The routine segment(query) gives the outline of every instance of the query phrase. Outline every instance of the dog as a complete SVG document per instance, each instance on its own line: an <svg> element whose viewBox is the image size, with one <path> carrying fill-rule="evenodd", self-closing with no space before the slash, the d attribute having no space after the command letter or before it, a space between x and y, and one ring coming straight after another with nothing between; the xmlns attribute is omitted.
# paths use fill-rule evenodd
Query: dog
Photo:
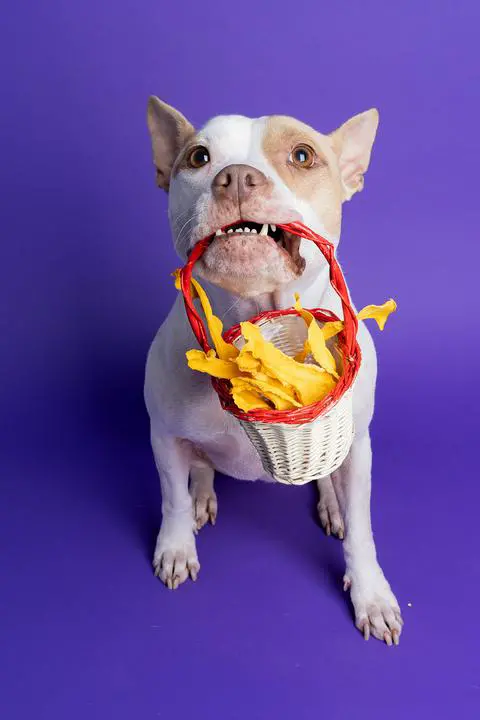
<svg viewBox="0 0 480 720"><path fill-rule="evenodd" d="M177 110L152 95L148 101L147 122L151 137L157 185L169 193L168 213L176 251L183 263L196 243L207 236L213 239L194 269L204 284L215 310L227 328L264 311L291 307L294 293L299 292L304 307L326 307L341 315L340 301L330 285L327 265L315 245L279 229L277 225L299 220L337 246L340 240L342 204L362 189L380 119L374 108L353 117L327 136L288 116L269 116L253 119L242 116L217 116L199 131ZM209 378L188 368L184 352L197 345L180 294L151 345L147 358L144 394L150 421L152 450L160 479L162 498L162 521L153 558L154 573L172 590L189 578L196 580L200 569L194 535L206 522L216 523L217 500L214 488L214 471L243 480L267 479L259 457L236 419L223 411ZM371 526L370 505L372 455L369 428L373 413L376 376L376 356L373 340L362 322L357 332L363 360L353 393L355 436L349 455L337 472L318 481L320 522L328 535L332 534L343 540L345 562L344 589L350 592L357 627L367 640L371 635L389 644L398 644L403 623L399 605L378 562Z"/></svg>

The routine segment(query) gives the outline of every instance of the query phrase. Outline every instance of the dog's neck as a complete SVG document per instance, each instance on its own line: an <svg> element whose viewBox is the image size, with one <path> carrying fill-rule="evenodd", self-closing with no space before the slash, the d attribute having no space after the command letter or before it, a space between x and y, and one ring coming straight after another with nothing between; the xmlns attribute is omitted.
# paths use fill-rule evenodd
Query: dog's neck
<svg viewBox="0 0 480 720"><path fill-rule="evenodd" d="M230 327L266 311L287 309L293 306L295 293L299 293L303 307L326 307L338 313L338 304L335 297L332 297L332 290L329 281L329 269L326 264L314 277L299 278L299 280L284 287L272 293L264 293L251 298L244 298L233 294L208 282L201 281L204 286L213 308L214 313L221 319L225 329Z"/></svg>

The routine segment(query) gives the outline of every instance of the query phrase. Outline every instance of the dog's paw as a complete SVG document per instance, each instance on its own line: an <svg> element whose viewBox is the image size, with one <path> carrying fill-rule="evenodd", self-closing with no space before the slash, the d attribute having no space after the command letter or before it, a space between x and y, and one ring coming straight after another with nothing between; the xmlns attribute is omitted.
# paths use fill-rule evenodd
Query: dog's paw
<svg viewBox="0 0 480 720"><path fill-rule="evenodd" d="M214 489L214 485L213 481L214 477L213 469L209 466L205 467L201 466L195 466L191 472L191 480L190 493L192 500L192 505L196 531L200 529L209 522L213 525L215 525L218 509L217 497Z"/></svg>
<svg viewBox="0 0 480 720"><path fill-rule="evenodd" d="M332 535L336 536L340 539L344 539L344 523L335 491L331 478L328 476L318 481L319 498L317 509L320 522L325 532L328 536Z"/></svg>
<svg viewBox="0 0 480 720"><path fill-rule="evenodd" d="M197 531L209 522L213 525L215 525L217 516L218 508L217 498L213 488L209 494L199 494L198 497L194 491L192 497L193 513Z"/></svg>
<svg viewBox="0 0 480 720"><path fill-rule="evenodd" d="M366 641L371 635L389 645L398 645L403 625L402 615L396 598L380 568L376 574L368 580L356 579L355 575L347 573L344 578L344 589L349 590L355 614L355 625L362 633Z"/></svg>
<svg viewBox="0 0 480 720"><path fill-rule="evenodd" d="M196 580L200 569L192 523L179 518L164 518L157 540L153 561L155 575L170 589L175 589L189 578Z"/></svg>

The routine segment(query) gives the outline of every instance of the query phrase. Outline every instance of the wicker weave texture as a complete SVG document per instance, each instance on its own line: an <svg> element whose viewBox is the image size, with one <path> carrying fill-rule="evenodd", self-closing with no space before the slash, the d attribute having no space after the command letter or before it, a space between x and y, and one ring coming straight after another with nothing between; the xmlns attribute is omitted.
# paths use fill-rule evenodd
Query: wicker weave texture
<svg viewBox="0 0 480 720"><path fill-rule="evenodd" d="M352 387L331 407L328 412L307 423L297 425L239 421L260 456L265 471L277 481L288 484L301 485L329 475L340 466L348 454L354 436L352 398ZM302 350L307 334L306 324L302 318L296 315L290 315L273 318L267 318L256 323L261 327L263 336L284 353L292 357ZM244 341L241 337L234 343L240 348Z"/></svg>
<svg viewBox="0 0 480 720"><path fill-rule="evenodd" d="M329 475L340 467L348 454L352 443L354 432L352 406L352 391L350 388L327 414L320 416L313 421L296 426L292 425L239 421L260 456L264 470L277 481L285 484L302 485Z"/></svg>

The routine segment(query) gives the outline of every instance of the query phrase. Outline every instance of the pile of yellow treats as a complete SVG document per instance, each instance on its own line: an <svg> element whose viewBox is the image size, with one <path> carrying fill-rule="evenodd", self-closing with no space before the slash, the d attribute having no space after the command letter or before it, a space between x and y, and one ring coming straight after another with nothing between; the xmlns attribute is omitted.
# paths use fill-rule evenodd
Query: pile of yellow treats
<svg viewBox="0 0 480 720"><path fill-rule="evenodd" d="M320 401L333 390L339 378L340 369L326 342L335 337L343 328L343 321L331 321L320 326L310 312L302 308L298 295L295 296L295 308L307 325L307 337L303 350L295 358L289 357L264 338L259 327L249 322L241 322L241 333L245 341L240 350L223 339L223 325L220 319L214 315L206 293L199 283L192 278L192 297L200 300L214 348L207 353L197 349L187 351L186 356L189 367L214 377L229 380L231 384L231 394L236 405L245 412L255 409L270 409L285 410L302 407ZM389 315L396 310L396 302L391 299L381 306L369 305L358 313L358 320L374 319L382 331ZM180 290L179 271L174 272L176 288ZM304 361L312 357L316 364Z"/></svg>

